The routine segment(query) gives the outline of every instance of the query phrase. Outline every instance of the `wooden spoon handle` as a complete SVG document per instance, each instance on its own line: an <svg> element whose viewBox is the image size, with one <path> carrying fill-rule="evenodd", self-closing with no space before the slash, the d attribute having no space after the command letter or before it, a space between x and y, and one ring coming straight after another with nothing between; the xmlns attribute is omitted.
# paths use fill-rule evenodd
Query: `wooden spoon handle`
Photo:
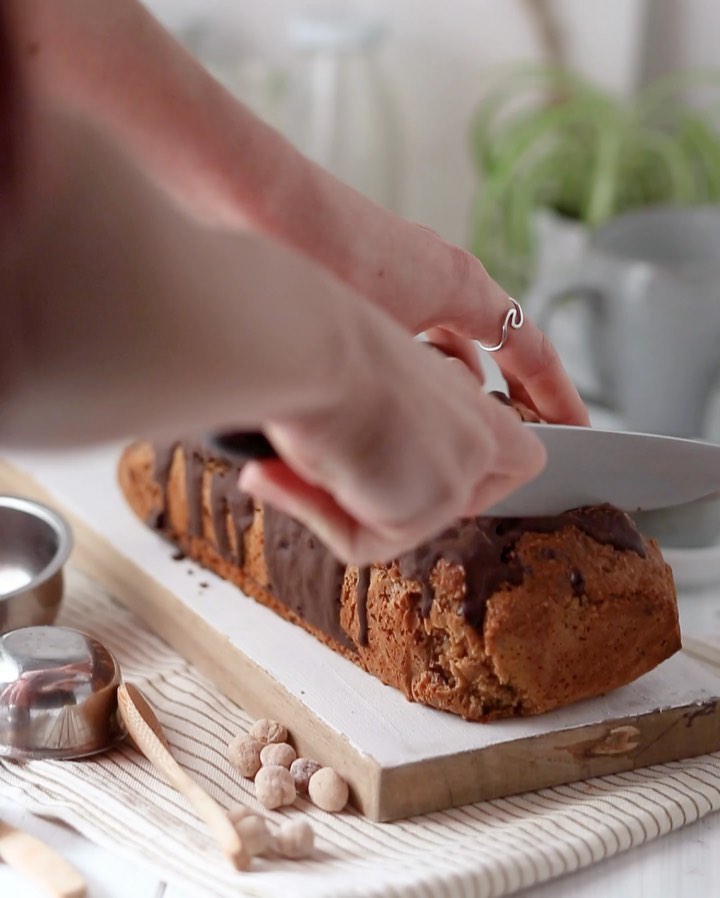
<svg viewBox="0 0 720 898"><path fill-rule="evenodd" d="M239 834L223 808L194 780L181 768L168 749L167 742L160 738L161 731L160 724L149 705L137 688L127 683L118 687L118 702L120 713L129 733L142 753L163 775L170 784L186 797L196 812L205 822L224 853L237 870L248 870L250 863L250 857L244 848Z"/></svg>
<svg viewBox="0 0 720 898"><path fill-rule="evenodd" d="M31 880L52 898L86 898L86 885L82 875L51 847L32 835L17 829L0 820L0 859Z"/></svg>

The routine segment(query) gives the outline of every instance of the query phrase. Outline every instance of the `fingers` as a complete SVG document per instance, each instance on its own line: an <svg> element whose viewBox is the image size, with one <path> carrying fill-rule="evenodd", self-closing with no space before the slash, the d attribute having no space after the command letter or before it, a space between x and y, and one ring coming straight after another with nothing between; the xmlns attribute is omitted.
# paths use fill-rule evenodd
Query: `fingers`
<svg viewBox="0 0 720 898"><path fill-rule="evenodd" d="M393 220L390 230L374 232L374 238L382 241L382 254L388 254L381 269L386 276L357 285L363 293L414 334L424 329L430 340L448 349L478 374L478 360L446 334L461 338L465 348L470 340L494 346L501 338L503 320L511 307L508 295L488 274L479 260L470 253L445 241L437 234L421 225ZM510 386L512 394L548 422L584 425L589 423L587 411L552 345L536 326L528 318L518 330L511 329L505 347L493 355Z"/></svg>
<svg viewBox="0 0 720 898"><path fill-rule="evenodd" d="M503 348L492 354L508 383L512 396L532 408L547 422L586 425L590 424L588 414L553 345L541 330L525 315L524 324L517 329L510 328ZM465 264L454 267L462 272L455 280L451 279L450 294L437 308L436 322L467 339L477 340L487 345L494 345L500 340L503 322L511 306L509 296L487 273L479 261L468 254L464 254ZM458 255L449 248L448 252L454 259Z"/></svg>
<svg viewBox="0 0 720 898"><path fill-rule="evenodd" d="M350 564L363 565L375 562L385 562L414 547L427 534L417 535L416 528L394 531L382 528L376 529L361 524L335 500L331 494L322 488L308 483L283 462L279 461L251 462L242 469L239 485L241 489L266 502L310 528L336 557Z"/></svg>
<svg viewBox="0 0 720 898"><path fill-rule="evenodd" d="M509 328L505 345L492 355L507 382L511 396L532 408L547 422L585 425L589 425L589 417L583 402L564 368L555 348L543 332L525 314L522 326L517 329ZM473 336L485 343L498 342L507 310L511 307L509 296L493 281L473 324Z"/></svg>
<svg viewBox="0 0 720 898"><path fill-rule="evenodd" d="M487 414L487 420L495 435L498 449L493 465L478 481L463 511L463 516L475 516L483 513L506 496L540 473L546 463L546 452L544 446L539 439L520 424L521 431L517 430L518 421L516 412L493 399L486 397L490 404Z"/></svg>
<svg viewBox="0 0 720 898"><path fill-rule="evenodd" d="M511 396L535 409L542 419L550 423L562 423L586 426L590 424L588 412L577 390L570 380L554 347L546 336L526 316L524 324L518 331L511 331L507 343L494 356L505 379Z"/></svg>
<svg viewBox="0 0 720 898"><path fill-rule="evenodd" d="M537 412L540 418L550 423L567 423L587 426L590 422L586 409L576 389L570 380L555 349L548 339L525 315L522 327L517 329L509 328L506 345L493 355L507 383L510 396ZM475 342L444 327L433 327L426 331L428 340L448 355L462 361L484 384L484 375ZM492 339L496 342L502 330L502 323L510 305L508 296L505 311L494 324L498 331Z"/></svg>
<svg viewBox="0 0 720 898"><path fill-rule="evenodd" d="M425 396L424 404L411 394L411 381L398 388L397 395L407 408L389 406L387 418L373 405L373 422L363 422L361 442L349 427L342 430L350 436L339 441L325 429L273 425L270 430L274 442L286 460L247 463L240 476L241 488L305 524L342 560L356 565L390 561L441 531L458 517L479 514L536 474L544 465L545 455L540 441L522 425L514 412L483 393L478 382L458 360L444 360L421 353L418 358L430 368L430 380L419 393Z"/></svg>
<svg viewBox="0 0 720 898"><path fill-rule="evenodd" d="M463 337L444 327L431 327L426 332L427 340L447 355L458 359L464 363L479 379L484 384L484 374L475 342Z"/></svg>

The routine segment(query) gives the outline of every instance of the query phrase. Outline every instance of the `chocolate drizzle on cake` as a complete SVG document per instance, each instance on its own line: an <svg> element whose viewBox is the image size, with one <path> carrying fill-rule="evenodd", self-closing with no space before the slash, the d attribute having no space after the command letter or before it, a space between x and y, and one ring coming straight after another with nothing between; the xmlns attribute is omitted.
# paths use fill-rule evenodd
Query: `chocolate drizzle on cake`
<svg viewBox="0 0 720 898"><path fill-rule="evenodd" d="M201 448L197 447L187 447L184 455L188 521L188 532L191 537L201 537L203 533L202 522L202 489L206 458Z"/></svg>
<svg viewBox="0 0 720 898"><path fill-rule="evenodd" d="M370 566L359 567L357 575L356 598L357 611L359 626L359 634L358 638L359 644L364 646L368 644L368 632L367 601L370 584Z"/></svg>
<svg viewBox="0 0 720 898"><path fill-rule="evenodd" d="M585 580L581 571L574 569L570 575L570 584L574 595L579 598L585 594Z"/></svg>
<svg viewBox="0 0 720 898"><path fill-rule="evenodd" d="M161 532L165 531L167 523L167 498L169 477L177 443L168 444L154 444L154 479L161 487L163 491L163 508L152 520L148 520L148 525Z"/></svg>
<svg viewBox="0 0 720 898"><path fill-rule="evenodd" d="M163 489L167 495L167 486L169 481L170 471L178 443L172 443L168 444L153 444L154 456L154 479Z"/></svg>
<svg viewBox="0 0 720 898"><path fill-rule="evenodd" d="M219 553L226 559L232 558L240 565L243 560L243 543L242 536L246 529L252 524L254 516L254 507L252 497L238 489L239 466L233 465L213 473L210 488L210 506L213 528L216 538ZM236 550L234 553L228 534L227 520L228 512L234 525L236 536Z"/></svg>
<svg viewBox="0 0 720 898"><path fill-rule="evenodd" d="M431 611L433 594L430 580L433 569L440 559L463 566L465 573L465 597L462 608L465 620L477 629L483 628L487 599L503 585L520 585L525 574L515 551L518 540L527 532L552 533L572 525L599 543L611 545L621 551L633 551L644 558L646 553L643 539L628 516L609 504L591 507L575 509L556 516L519 518L478 518L465 520L443 532L440 536L401 557L399 563L400 575L419 584L421 614L426 618Z"/></svg>
<svg viewBox="0 0 720 898"><path fill-rule="evenodd" d="M439 560L463 566L465 577L465 596L461 611L468 624L482 630L488 600L502 585L520 585L526 572L517 554L517 543L526 532L554 533L572 525L598 543L646 556L645 542L628 516L610 504L575 509L556 516L520 518L477 518L460 521L433 539L397 559L400 575L418 585L421 616L428 617L433 603L432 574ZM298 616L345 647L356 648L340 622L341 597L346 568L305 526L267 505L264 509L264 553L272 594ZM188 533L194 537L202 536L202 498L204 477L209 475L209 507L219 555L242 565L242 536L253 520L253 500L237 488L240 465L211 455L202 445L178 444L155 448L155 478L166 495L176 446L183 445L188 506ZM370 567L360 567L357 574L356 601L359 628L358 645L368 645L368 595L370 584ZM573 570L570 586L579 597L586 589L582 572ZM237 552L233 550L227 527L228 512L237 533ZM152 524L158 530L165 530L164 513ZM545 557L555 557L554 550L547 549Z"/></svg>
<svg viewBox="0 0 720 898"><path fill-rule="evenodd" d="M461 610L467 622L476 627L482 627L485 605L490 595L503 583L518 584L522 581L523 573L521 567L504 550L515 543L519 537L506 536L495 519L477 518L462 521L445 531L435 539L400 557L399 569L402 576L417 583L420 589L420 610L423 617L428 617L432 606L433 594L431 575L437 563L441 558L452 564L462 565L465 572L465 597Z"/></svg>
<svg viewBox="0 0 720 898"><path fill-rule="evenodd" d="M273 595L306 622L347 647L354 648L353 643L341 625L340 616L342 589L346 567L305 527L285 514L265 504L263 511L265 559Z"/></svg>
<svg viewBox="0 0 720 898"><path fill-rule="evenodd" d="M185 465L185 482L188 512L188 532L191 537L202 537L202 503L203 483L207 464L211 461L217 468L210 473L210 511L218 554L226 560L241 564L243 560L243 534L253 521L253 499L240 491L237 484L241 465L223 459L222 468L215 455L211 455L203 446L177 442L163 446L155 445L155 479L167 496L170 473L176 449L182 445ZM236 550L234 551L228 534L227 519L228 511L236 532ZM157 521L152 522L156 530L165 530L166 513L161 513Z"/></svg>

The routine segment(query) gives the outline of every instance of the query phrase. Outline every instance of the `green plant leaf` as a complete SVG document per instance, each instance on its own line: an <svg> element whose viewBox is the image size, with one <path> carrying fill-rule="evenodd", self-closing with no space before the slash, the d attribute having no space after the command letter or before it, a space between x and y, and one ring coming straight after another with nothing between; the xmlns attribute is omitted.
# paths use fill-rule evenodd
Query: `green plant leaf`
<svg viewBox="0 0 720 898"><path fill-rule="evenodd" d="M527 276L532 264L532 217L537 208L550 207L577 218L594 227L622 211L656 203L700 203L720 200L720 137L716 129L717 101L720 97L720 72L683 72L657 80L630 101L600 89L574 73L536 65L524 65L495 74L477 108L468 138L480 185L471 214L470 246L492 272L518 281ZM688 89L710 91L702 110L684 99Z"/></svg>

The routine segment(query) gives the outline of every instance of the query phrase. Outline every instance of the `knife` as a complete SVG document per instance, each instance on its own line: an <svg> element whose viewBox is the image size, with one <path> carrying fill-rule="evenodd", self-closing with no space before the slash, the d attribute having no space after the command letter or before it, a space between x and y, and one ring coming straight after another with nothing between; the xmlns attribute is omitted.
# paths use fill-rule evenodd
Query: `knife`
<svg viewBox="0 0 720 898"><path fill-rule="evenodd" d="M489 516L518 517L553 515L579 506L609 503L630 513L680 505L709 495L720 490L720 445L684 438L574 426L524 423L546 445L547 465L536 478L507 496L484 513ZM267 437L260 432L227 432L209 435L207 442L214 451L231 460L268 459L279 457Z"/></svg>

